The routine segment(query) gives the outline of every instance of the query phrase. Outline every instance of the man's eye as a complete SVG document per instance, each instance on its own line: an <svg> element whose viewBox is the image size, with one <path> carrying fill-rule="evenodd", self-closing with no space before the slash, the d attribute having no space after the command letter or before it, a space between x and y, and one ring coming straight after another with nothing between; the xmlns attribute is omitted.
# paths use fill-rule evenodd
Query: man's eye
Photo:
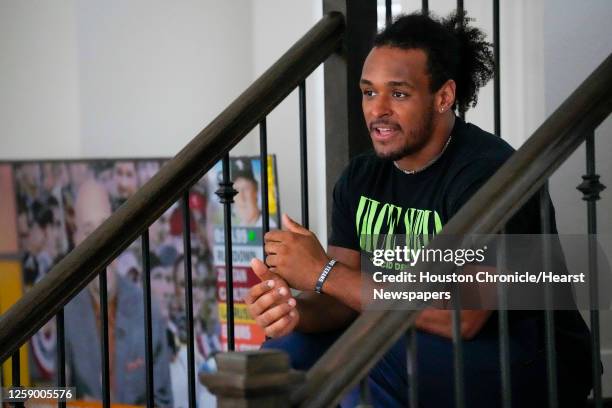
<svg viewBox="0 0 612 408"><path fill-rule="evenodd" d="M392 96L395 98L404 98L408 96L409 95L403 92L397 91L393 91Z"/></svg>
<svg viewBox="0 0 612 408"><path fill-rule="evenodd" d="M364 96L371 97L375 95L374 91L366 89L367 90L363 90L362 92Z"/></svg>

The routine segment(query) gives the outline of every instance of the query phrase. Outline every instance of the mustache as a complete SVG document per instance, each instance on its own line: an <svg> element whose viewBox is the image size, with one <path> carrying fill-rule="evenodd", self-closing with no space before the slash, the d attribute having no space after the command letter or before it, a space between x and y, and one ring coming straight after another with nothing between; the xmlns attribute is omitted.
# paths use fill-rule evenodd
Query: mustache
<svg viewBox="0 0 612 408"><path fill-rule="evenodd" d="M377 119L369 124L369 131L373 131L375 127L388 127L394 129L401 129L401 127L395 122L391 121L387 119Z"/></svg>

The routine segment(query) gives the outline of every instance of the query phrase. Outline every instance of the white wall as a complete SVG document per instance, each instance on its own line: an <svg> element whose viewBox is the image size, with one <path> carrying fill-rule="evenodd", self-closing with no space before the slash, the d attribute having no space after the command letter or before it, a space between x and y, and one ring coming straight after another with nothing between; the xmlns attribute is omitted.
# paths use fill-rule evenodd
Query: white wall
<svg viewBox="0 0 612 408"><path fill-rule="evenodd" d="M75 2L68 0L61 2L8 0L2 0L0 7L0 159L72 157L80 156L78 74Z"/></svg>
<svg viewBox="0 0 612 408"><path fill-rule="evenodd" d="M80 82L82 154L86 156L171 156L181 148L248 86L252 67L252 48L249 41L251 24L250 13L250 2L244 0L227 2L193 0L174 2L159 0L113 0L101 2L93 0L79 0L77 4L77 30Z"/></svg>
<svg viewBox="0 0 612 408"><path fill-rule="evenodd" d="M251 1L237 0L229 2L186 0L178 2L134 0L129 1L111 0L103 2L88 0L54 2L9 0L0 3L0 29L1 71L0 118L3 125L0 158L9 159L21 158L136 157L171 157L219 113L250 84L252 75Z"/></svg>

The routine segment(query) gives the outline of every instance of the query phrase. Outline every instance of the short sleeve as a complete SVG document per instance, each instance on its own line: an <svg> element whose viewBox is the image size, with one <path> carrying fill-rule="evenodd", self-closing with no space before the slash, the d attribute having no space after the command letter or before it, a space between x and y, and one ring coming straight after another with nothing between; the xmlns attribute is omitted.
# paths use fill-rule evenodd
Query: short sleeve
<svg viewBox="0 0 612 408"><path fill-rule="evenodd" d="M355 224L354 203L351 203L351 198L349 182L350 178L350 170L347 168L341 176L334 187L333 192L333 199L331 225L331 233L328 242L331 245L350 249L359 250L360 248Z"/></svg>

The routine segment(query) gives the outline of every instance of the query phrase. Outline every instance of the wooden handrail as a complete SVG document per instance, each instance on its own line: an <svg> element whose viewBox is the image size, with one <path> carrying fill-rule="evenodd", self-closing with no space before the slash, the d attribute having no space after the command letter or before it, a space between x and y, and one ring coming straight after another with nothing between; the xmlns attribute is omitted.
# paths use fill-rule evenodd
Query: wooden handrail
<svg viewBox="0 0 612 408"><path fill-rule="evenodd" d="M150 180L83 242L72 251L0 318L0 362L5 360L46 322L51 318L132 242L192 185L193 185L315 69L340 46L345 27L344 16L340 13L334 12L326 15L228 107L220 114Z"/></svg>
<svg viewBox="0 0 612 408"><path fill-rule="evenodd" d="M496 233L544 183L548 178L584 140L586 136L602 122L612 111L612 55L610 55L559 107L443 228L441 235L454 236ZM303 407L326 407L335 405L343 395L363 377L412 324L417 312L413 310L376 310L362 313L359 317L308 372L306 382L291 394L292 405ZM426 265L421 263L416 265L417 270L427 266L432 273L443 273L446 264ZM439 240L434 239L430 245L435 248ZM401 300L388 303L393 308L393 302L399 304Z"/></svg>

